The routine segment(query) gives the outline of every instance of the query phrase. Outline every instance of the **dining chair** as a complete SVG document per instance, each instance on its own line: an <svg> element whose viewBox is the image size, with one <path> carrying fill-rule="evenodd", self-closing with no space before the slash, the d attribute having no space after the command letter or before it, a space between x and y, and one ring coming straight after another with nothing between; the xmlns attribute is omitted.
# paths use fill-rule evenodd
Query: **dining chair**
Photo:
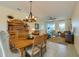
<svg viewBox="0 0 79 59"><path fill-rule="evenodd" d="M43 55L47 50L47 40L48 36L49 35L45 34L43 35L42 36L42 41L43 39L42 44L41 51L42 57Z"/></svg>
<svg viewBox="0 0 79 59"><path fill-rule="evenodd" d="M19 52L18 53L12 53L10 49L10 46L9 46L9 36L8 33L5 32L3 31L0 32L0 40L2 44L2 51L3 51L3 55L4 57L20 57L20 55ZM18 50L18 51L20 51Z"/></svg>
<svg viewBox="0 0 79 59"><path fill-rule="evenodd" d="M40 57L41 55L41 50L39 46L40 45L42 44L40 39L41 37L40 36L36 36L33 41L33 45L32 46L25 49L25 51L32 57L36 57L34 56L38 57L36 56Z"/></svg>
<svg viewBox="0 0 79 59"><path fill-rule="evenodd" d="M16 38L15 34L16 36L15 32L11 32L10 34L9 32L9 45L11 52L13 52L14 54L14 52L17 53L17 51L15 52L15 50L17 50L15 47L12 40L16 39Z"/></svg>
<svg viewBox="0 0 79 59"><path fill-rule="evenodd" d="M46 46L48 45L46 45L48 37L48 35L46 34L44 34L39 37L41 39L39 39L41 43L42 44L38 45L41 51L40 50L41 56L41 58L46 51L47 50Z"/></svg>

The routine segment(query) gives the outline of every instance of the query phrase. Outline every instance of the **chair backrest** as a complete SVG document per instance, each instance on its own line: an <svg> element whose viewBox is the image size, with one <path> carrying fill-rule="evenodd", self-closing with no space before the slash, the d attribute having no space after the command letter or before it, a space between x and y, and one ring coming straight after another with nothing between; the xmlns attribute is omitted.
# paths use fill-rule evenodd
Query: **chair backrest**
<svg viewBox="0 0 79 59"><path fill-rule="evenodd" d="M17 55L12 54L9 48L10 48L9 45L9 37L8 33L7 33L3 31L1 31L0 34L0 40L2 44L2 48L4 53L3 52L3 56L10 57L14 56L17 57L19 56Z"/></svg>
<svg viewBox="0 0 79 59"><path fill-rule="evenodd" d="M48 37L47 33L46 35L45 33L44 35L38 36L34 38L34 43L33 41L34 45L38 45L43 43L43 41L46 41Z"/></svg>
<svg viewBox="0 0 79 59"><path fill-rule="evenodd" d="M15 32L11 32L10 34L9 32L9 38L10 40L15 39L16 35L15 37Z"/></svg>
<svg viewBox="0 0 79 59"><path fill-rule="evenodd" d="M46 40L48 39L48 35L46 34L45 33L43 37L45 41Z"/></svg>
<svg viewBox="0 0 79 59"><path fill-rule="evenodd" d="M41 36L36 36L33 41L33 45L37 45L41 44Z"/></svg>
<svg viewBox="0 0 79 59"><path fill-rule="evenodd" d="M33 41L32 50L32 55L34 55L34 53L38 51L38 49L40 49L40 47L42 44L41 36L36 36ZM37 49L35 48L39 48Z"/></svg>

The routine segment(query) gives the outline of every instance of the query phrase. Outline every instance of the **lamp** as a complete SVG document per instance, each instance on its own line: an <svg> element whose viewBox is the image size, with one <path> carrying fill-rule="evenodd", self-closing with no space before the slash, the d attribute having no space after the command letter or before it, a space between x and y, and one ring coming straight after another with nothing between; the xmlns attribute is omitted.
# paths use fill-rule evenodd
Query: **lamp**
<svg viewBox="0 0 79 59"><path fill-rule="evenodd" d="M30 1L30 12L28 18L27 15L25 20L24 18L24 21L29 22L36 22L36 18L32 15L32 1Z"/></svg>

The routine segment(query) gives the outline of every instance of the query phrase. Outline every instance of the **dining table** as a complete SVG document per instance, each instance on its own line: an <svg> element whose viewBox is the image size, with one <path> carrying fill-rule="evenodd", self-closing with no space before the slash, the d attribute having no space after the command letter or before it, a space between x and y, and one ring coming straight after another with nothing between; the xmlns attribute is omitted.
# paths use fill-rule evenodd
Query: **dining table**
<svg viewBox="0 0 79 59"><path fill-rule="evenodd" d="M16 49L17 48L18 49L21 57L25 56L24 55L25 49L26 48L32 45L33 44L33 40L27 39L19 39L17 40L12 40L13 43Z"/></svg>

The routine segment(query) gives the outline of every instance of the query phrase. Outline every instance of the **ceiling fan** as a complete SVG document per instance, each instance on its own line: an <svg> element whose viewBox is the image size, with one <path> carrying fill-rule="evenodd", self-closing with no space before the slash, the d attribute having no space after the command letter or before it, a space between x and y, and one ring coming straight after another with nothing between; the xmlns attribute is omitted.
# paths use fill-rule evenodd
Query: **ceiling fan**
<svg viewBox="0 0 79 59"><path fill-rule="evenodd" d="M58 18L52 17L51 16L49 17L48 18L49 21L53 21Z"/></svg>

